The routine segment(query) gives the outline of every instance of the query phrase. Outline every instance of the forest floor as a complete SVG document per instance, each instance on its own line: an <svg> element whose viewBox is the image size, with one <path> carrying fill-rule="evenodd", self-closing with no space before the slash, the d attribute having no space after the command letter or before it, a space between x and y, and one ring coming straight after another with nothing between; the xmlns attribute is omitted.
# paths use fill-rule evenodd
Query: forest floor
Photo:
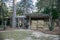
<svg viewBox="0 0 60 40"><path fill-rule="evenodd" d="M35 31L42 32L46 34L51 34L56 35L60 35L60 27L56 27L51 31L48 29L42 29L36 30L38 29L34 30L32 31ZM0 31L12 30L17 30L15 29L20 30L17 28L6 27L8 28L5 30L1 30L0 28Z"/></svg>
<svg viewBox="0 0 60 40"><path fill-rule="evenodd" d="M60 35L60 27L56 27L51 31L48 29L43 29L37 30L46 34L49 34Z"/></svg>
<svg viewBox="0 0 60 40"><path fill-rule="evenodd" d="M59 40L60 36L59 38L59 35L47 34L40 32L42 31L37 31L26 29L16 29L14 30L10 30L0 31L0 40Z"/></svg>

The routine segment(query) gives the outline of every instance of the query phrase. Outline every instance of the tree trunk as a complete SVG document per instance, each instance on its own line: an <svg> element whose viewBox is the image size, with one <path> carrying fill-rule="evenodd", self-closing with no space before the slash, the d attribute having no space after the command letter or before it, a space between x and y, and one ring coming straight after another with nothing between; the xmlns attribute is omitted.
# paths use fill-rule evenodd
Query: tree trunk
<svg viewBox="0 0 60 40"><path fill-rule="evenodd" d="M13 0L13 11L12 22L12 27L15 28L16 26L16 5L15 0Z"/></svg>
<svg viewBox="0 0 60 40"><path fill-rule="evenodd" d="M53 23L52 16L52 12L50 12L49 23L49 30L52 31L53 29Z"/></svg>

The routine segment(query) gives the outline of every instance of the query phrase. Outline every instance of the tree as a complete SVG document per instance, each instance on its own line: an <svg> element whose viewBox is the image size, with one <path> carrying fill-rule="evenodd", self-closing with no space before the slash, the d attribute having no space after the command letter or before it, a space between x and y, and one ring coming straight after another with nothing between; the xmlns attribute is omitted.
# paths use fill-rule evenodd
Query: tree
<svg viewBox="0 0 60 40"><path fill-rule="evenodd" d="M16 15L22 15L23 11L20 9L19 8L17 5Z"/></svg>
<svg viewBox="0 0 60 40"><path fill-rule="evenodd" d="M34 9L33 1L31 0L21 0L21 1L17 3L17 9L18 15L20 13L21 14L22 12L22 15L29 14L27 13L32 13L32 12ZM26 28L24 26L25 24L23 22L23 28ZM24 20L24 19L23 18L23 20ZM29 25L30 25L30 24L29 23ZM30 27L29 26L29 28L30 28Z"/></svg>
<svg viewBox="0 0 60 40"><path fill-rule="evenodd" d="M1 19L0 19L2 22L2 27L4 23L4 18L7 16L8 10L6 5L3 1L3 0L0 1L1 2L0 11L1 11L0 16Z"/></svg>
<svg viewBox="0 0 60 40"><path fill-rule="evenodd" d="M13 9L12 20L12 27L15 28L16 26L16 0L13 0Z"/></svg>
<svg viewBox="0 0 60 40"><path fill-rule="evenodd" d="M60 0L57 0L56 4L57 2L57 5L56 6L59 13L60 15Z"/></svg>
<svg viewBox="0 0 60 40"><path fill-rule="evenodd" d="M58 14L56 8L53 7L55 6L54 3L56 1L52 0L47 0L47 3L49 4L44 4L43 1L46 2L46 0L45 1L43 0L39 0L37 4L39 14L42 8L43 7L44 9L45 10L41 13L48 14L49 14L49 28L51 32L53 29L53 22L58 16ZM46 6L45 7L45 5L46 5ZM42 5L43 5L43 6L42 6Z"/></svg>
<svg viewBox="0 0 60 40"><path fill-rule="evenodd" d="M49 24L52 24L48 26L52 26L48 28L51 30L53 29L54 22L56 18L57 19L59 16L59 15L56 9L57 8L52 8L51 6L51 8L47 7L45 8L43 13L45 14L49 14L50 17L49 18L51 23ZM51 9L52 9L53 10L51 10ZM50 13L51 12L51 15ZM51 17L52 17L52 18L51 19Z"/></svg>
<svg viewBox="0 0 60 40"><path fill-rule="evenodd" d="M50 0L37 0L36 6L38 9L38 13L40 13L42 9L43 9L49 5Z"/></svg>
<svg viewBox="0 0 60 40"><path fill-rule="evenodd" d="M54 3L54 0L51 2L53 3L49 3L49 7L46 8L46 10L43 10L46 12L43 12L49 14L50 18L49 16L49 21L50 25L49 23L49 29L52 31L54 27L53 25L54 25L55 18L56 20L59 16L58 11L55 9L57 8ZM50 1L51 1L52 0L50 0Z"/></svg>
<svg viewBox="0 0 60 40"><path fill-rule="evenodd" d="M8 9L6 3L5 4L2 0L1 3L0 9L1 13L0 12L1 15L0 16L2 16L7 17L8 15Z"/></svg>
<svg viewBox="0 0 60 40"><path fill-rule="evenodd" d="M23 11L23 14L30 13L32 10L33 12L34 7L33 2L32 0L20 0L22 1L17 3L18 9L19 11L20 9L22 13Z"/></svg>

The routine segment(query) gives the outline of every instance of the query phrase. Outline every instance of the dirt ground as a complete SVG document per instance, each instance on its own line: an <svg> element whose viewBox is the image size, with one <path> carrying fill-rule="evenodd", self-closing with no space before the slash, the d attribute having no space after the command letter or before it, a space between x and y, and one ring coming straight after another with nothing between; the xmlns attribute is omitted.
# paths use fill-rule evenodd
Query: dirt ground
<svg viewBox="0 0 60 40"><path fill-rule="evenodd" d="M53 31L48 30L50 29L46 29L34 30L35 31L40 31L44 33L49 34L60 35L60 28L59 27L55 27Z"/></svg>
<svg viewBox="0 0 60 40"><path fill-rule="evenodd" d="M51 34L60 35L60 28L59 27L55 27L53 31L48 30L50 29L45 29L33 30L34 31L39 31L47 34ZM5 30L15 30L19 28L11 28L9 27ZM6 31L4 30L0 30L1 31Z"/></svg>
<svg viewBox="0 0 60 40"><path fill-rule="evenodd" d="M31 31L38 31L48 34L60 35L60 28L59 27L55 27L53 31L48 30L50 29L45 29L33 30ZM8 26L7 30L15 30L19 28L9 28Z"/></svg>

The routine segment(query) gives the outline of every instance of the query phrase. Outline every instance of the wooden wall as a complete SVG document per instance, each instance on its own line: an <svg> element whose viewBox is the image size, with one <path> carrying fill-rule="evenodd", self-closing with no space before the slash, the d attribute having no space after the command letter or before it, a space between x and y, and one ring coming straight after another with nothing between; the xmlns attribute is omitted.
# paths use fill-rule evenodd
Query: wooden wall
<svg viewBox="0 0 60 40"><path fill-rule="evenodd" d="M31 29L39 29L48 28L48 22L43 20L32 20L31 25Z"/></svg>

